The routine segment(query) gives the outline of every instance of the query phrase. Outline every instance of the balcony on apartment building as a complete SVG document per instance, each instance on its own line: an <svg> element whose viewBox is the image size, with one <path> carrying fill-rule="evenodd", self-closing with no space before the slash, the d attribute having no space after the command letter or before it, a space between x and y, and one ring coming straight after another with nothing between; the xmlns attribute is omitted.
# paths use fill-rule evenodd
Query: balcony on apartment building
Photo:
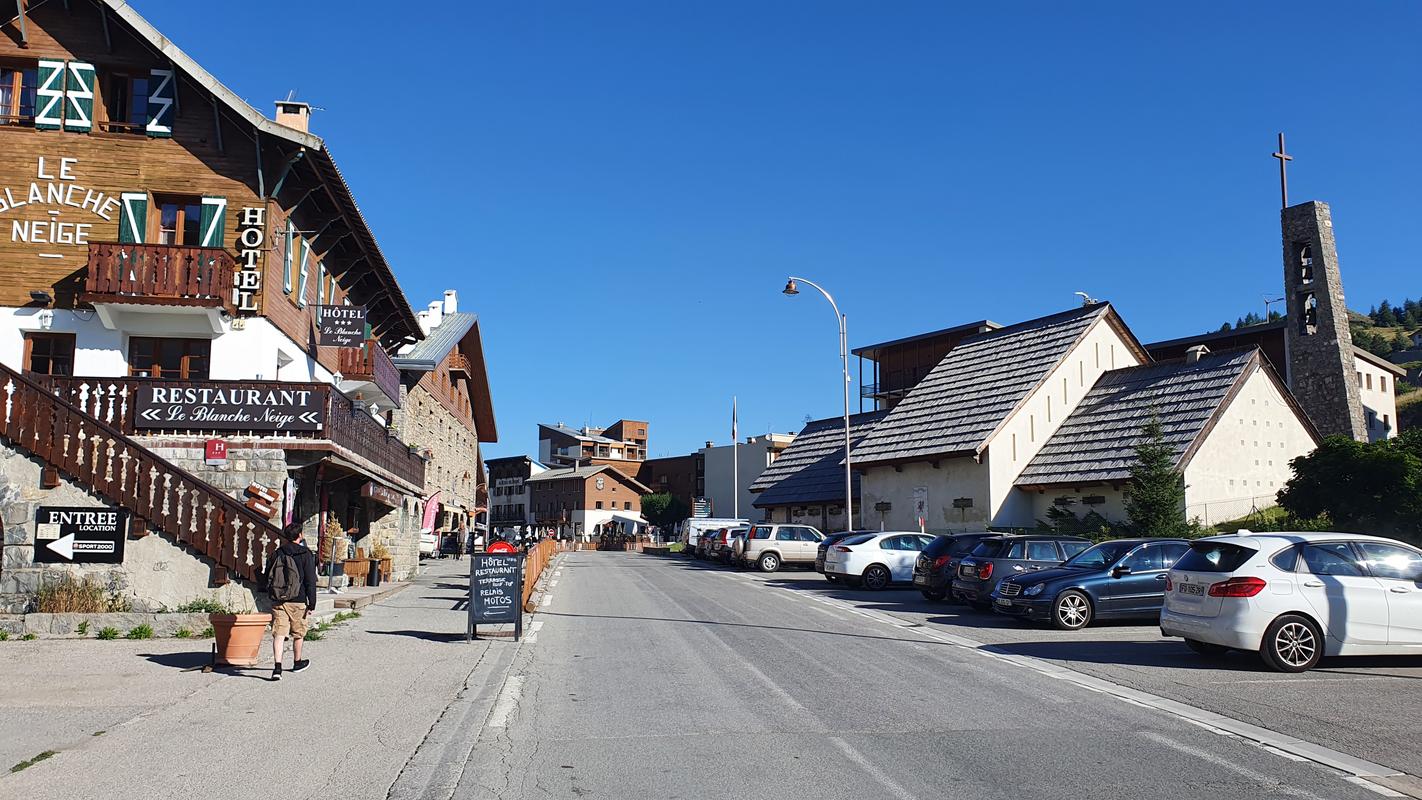
<svg viewBox="0 0 1422 800"><path fill-rule="evenodd" d="M119 243L89 243L84 293L78 299L93 305L105 327L114 330L130 327L124 315L157 313L188 316L199 329L221 334L221 312L231 309L236 263L225 249L178 245Z"/></svg>
<svg viewBox="0 0 1422 800"><path fill-rule="evenodd" d="M398 407L400 403L400 372L377 339L368 339L359 347L339 349L339 388L346 394L368 404L375 403L384 408Z"/></svg>
<svg viewBox="0 0 1422 800"><path fill-rule="evenodd" d="M310 451L313 459L325 458L411 492L423 491L426 460L365 410L330 384L275 381L169 380L140 377L33 376L51 391L126 435L254 437L264 444L292 451Z"/></svg>

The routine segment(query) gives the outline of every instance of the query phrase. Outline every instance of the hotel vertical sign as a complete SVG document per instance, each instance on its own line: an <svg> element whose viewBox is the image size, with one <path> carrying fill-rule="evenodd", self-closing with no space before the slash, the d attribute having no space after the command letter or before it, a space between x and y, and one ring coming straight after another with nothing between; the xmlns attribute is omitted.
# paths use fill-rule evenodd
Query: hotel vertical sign
<svg viewBox="0 0 1422 800"><path fill-rule="evenodd" d="M243 207L239 214L237 239L238 247L238 268L234 278L233 304L239 312L255 314L261 312L258 298L262 285L263 256L266 236L266 209L262 207Z"/></svg>

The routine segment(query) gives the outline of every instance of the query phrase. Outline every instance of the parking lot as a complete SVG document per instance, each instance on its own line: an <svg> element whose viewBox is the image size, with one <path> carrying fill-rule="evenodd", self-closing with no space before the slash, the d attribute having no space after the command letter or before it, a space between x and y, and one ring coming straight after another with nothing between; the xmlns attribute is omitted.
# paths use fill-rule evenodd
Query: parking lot
<svg viewBox="0 0 1422 800"><path fill-rule="evenodd" d="M772 588L835 599L861 609L880 612L912 624L971 639L1002 652L1048 660L1080 672L1309 741L1412 774L1422 774L1422 744L1415 735L1415 722L1422 714L1422 657L1328 658L1317 668L1304 674L1285 674L1266 669L1255 655L1235 652L1214 660L1196 655L1177 639L1163 637L1154 625L1105 621L1079 631L1065 632L944 601L929 601L907 585L872 591L831 583L809 568L787 567L776 572L740 571L746 578ZM682 567L691 570L731 570L723 565L683 558Z"/></svg>

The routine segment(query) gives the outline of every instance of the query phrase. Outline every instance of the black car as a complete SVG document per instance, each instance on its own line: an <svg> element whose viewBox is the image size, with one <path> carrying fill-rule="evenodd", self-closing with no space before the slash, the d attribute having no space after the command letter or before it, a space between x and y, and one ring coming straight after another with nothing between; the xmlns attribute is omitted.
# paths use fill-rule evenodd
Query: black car
<svg viewBox="0 0 1422 800"><path fill-rule="evenodd" d="M829 547L848 537L877 533L878 531L860 530L862 531L844 531L825 535L817 547L813 570L825 576L827 581L833 583L838 581L838 576L826 574L824 567L826 553Z"/></svg>
<svg viewBox="0 0 1422 800"><path fill-rule="evenodd" d="M968 604L982 610L987 610L991 603L990 595L1000 581L1010 576L1054 567L1090 546L1090 541L1084 538L1051 534L1033 534L1029 535L996 535L981 540L961 562L952 584L952 593Z"/></svg>
<svg viewBox="0 0 1422 800"><path fill-rule="evenodd" d="M913 575L913 584L928 600L941 600L950 595L953 581L960 562L982 540L996 535L986 532L940 535L920 554L915 563Z"/></svg>
<svg viewBox="0 0 1422 800"><path fill-rule="evenodd" d="M1006 577L998 585L992 596L995 610L1000 613L1050 622L1060 630L1076 630L1085 627L1095 619L1116 618L1159 619L1168 571L1189 549L1189 542L1183 539L1141 538L1104 541L1084 550L1058 567Z"/></svg>

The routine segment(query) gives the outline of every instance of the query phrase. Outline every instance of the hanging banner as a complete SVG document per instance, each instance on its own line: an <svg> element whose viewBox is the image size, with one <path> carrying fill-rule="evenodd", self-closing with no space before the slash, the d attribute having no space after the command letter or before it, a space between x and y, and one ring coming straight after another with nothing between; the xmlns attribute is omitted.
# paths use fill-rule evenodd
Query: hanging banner
<svg viewBox="0 0 1422 800"><path fill-rule="evenodd" d="M434 531L439 509L439 500L441 492L437 491L426 501L421 532L429 532Z"/></svg>
<svg viewBox="0 0 1422 800"><path fill-rule="evenodd" d="M320 305L315 307L318 330L317 345L322 346L345 347L360 347L365 339L368 312L366 306L346 305Z"/></svg>

